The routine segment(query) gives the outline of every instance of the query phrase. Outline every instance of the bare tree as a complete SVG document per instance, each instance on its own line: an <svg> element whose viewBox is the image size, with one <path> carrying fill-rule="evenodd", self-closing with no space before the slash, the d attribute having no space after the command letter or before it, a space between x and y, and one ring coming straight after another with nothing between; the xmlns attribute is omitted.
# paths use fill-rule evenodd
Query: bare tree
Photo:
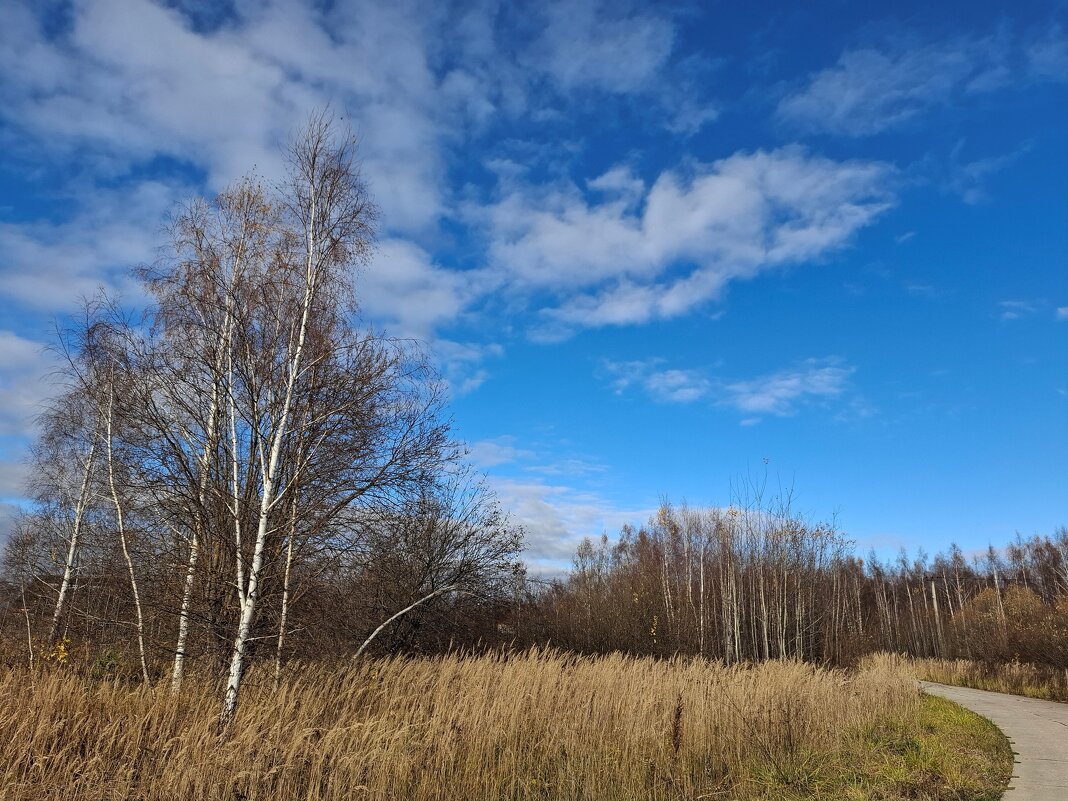
<svg viewBox="0 0 1068 801"><path fill-rule="evenodd" d="M36 501L43 507L53 507L65 531L66 552L47 639L51 646L59 637L76 569L86 521L94 496L92 483L97 455L98 433L95 429L96 416L76 391L68 391L55 400L39 420L40 435L33 449L31 490Z"/></svg>

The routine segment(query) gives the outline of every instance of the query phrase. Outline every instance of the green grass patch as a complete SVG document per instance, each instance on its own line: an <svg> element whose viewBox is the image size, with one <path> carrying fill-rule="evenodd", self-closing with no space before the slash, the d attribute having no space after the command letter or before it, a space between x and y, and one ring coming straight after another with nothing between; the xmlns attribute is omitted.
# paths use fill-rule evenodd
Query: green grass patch
<svg viewBox="0 0 1068 801"><path fill-rule="evenodd" d="M906 719L888 719L851 733L839 750L820 759L801 753L787 764L753 766L750 779L761 788L760 797L790 801L807 801L811 799L840 799L847 801L995 801L1000 798L1010 778L1013 761L1011 747L1003 734L989 721L943 698L923 696L916 714Z"/></svg>

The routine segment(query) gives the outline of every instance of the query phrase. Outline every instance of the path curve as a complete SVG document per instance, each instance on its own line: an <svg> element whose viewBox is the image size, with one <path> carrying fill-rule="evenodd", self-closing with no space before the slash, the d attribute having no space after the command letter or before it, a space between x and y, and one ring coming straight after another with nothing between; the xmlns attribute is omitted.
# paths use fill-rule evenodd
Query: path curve
<svg viewBox="0 0 1068 801"><path fill-rule="evenodd" d="M925 691L951 700L990 720L1001 729L1010 741L1016 756L1009 788L1003 796L1003 801L1068 801L1068 704L961 687L921 682Z"/></svg>

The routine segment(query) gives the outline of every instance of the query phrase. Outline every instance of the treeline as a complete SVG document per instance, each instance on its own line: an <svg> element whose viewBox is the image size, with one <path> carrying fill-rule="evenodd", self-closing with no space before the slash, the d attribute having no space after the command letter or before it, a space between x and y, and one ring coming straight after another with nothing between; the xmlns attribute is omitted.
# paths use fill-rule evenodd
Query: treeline
<svg viewBox="0 0 1068 801"><path fill-rule="evenodd" d="M519 534L485 490L446 460L441 472L395 496L397 505L369 492L320 533L309 526L319 512L287 515L272 532L263 575L264 599L252 646L273 659L276 679L287 655L313 659L351 657L377 632L377 653L438 653L449 650L547 645L590 654L698 655L732 664L786 658L838 665L855 664L865 653L892 651L920 657L1027 663L1068 669L1068 528L966 556L957 545L932 557L860 558L846 535L831 524L812 524L791 513L788 501L703 509L664 504L645 525L624 528L615 540L583 541L566 576L546 582L528 578L518 561ZM8 548L3 598L5 642L16 638L20 616L43 658L56 659L55 647L84 649L85 658L104 672L131 664L143 644L156 679L181 655L171 639L187 625L184 652L225 673L242 600L235 572L248 562L248 542L238 543L235 533L245 519L221 513L204 526L205 557L195 573L188 605L184 603L193 537L171 539L145 507L159 501L147 485L126 474L118 508L111 500L106 456L81 489L86 473L55 474ZM86 467L94 442L78 440L82 460L55 458L53 440L45 436L36 450L41 476L60 466ZM61 611L64 557L69 565L80 525L76 564L66 605ZM140 614L132 579L141 580ZM51 641L40 634L51 625Z"/></svg>
<svg viewBox="0 0 1068 801"><path fill-rule="evenodd" d="M30 471L34 509L20 520L5 552L2 621L7 645L22 641L21 659L66 662L78 657L100 672L127 671L180 690L190 658L214 666L225 687L220 717L225 724L235 713L243 678L253 657L273 657L275 681L290 656L350 656L372 646L440 648L494 626L495 602L517 578L521 534L465 463L463 449L450 436L441 385L417 348L358 327L356 277L373 247L375 208L360 177L352 137L321 113L290 143L285 181L272 187L246 177L212 200L196 200L179 210L170 224L170 241L158 263L136 273L149 308L141 316L106 296L87 304L82 319L59 332L58 392L41 418Z"/></svg>
<svg viewBox="0 0 1068 801"><path fill-rule="evenodd" d="M616 540L583 541L568 577L546 586L526 608L526 636L584 652L603 653L615 651L661 655L694 654L735 662L787 657L837 664L849 664L867 652L894 651L923 657L1018 660L1068 668L1068 530L1016 541L1004 548L968 557L956 546L934 556L901 557L891 562L858 558L850 541L831 525L808 523L789 513L788 504L753 504L721 509L698 509L665 505L640 529L624 528Z"/></svg>

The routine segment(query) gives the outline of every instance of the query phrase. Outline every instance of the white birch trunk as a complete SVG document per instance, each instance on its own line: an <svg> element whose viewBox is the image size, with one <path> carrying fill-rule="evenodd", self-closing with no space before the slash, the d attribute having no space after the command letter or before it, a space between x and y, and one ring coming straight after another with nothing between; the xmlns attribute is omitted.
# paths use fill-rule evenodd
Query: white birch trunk
<svg viewBox="0 0 1068 801"><path fill-rule="evenodd" d="M283 650L285 641L288 619L291 571L292 567L296 521L296 500L294 496L291 500L291 516L288 537L286 562L283 579L283 589L274 668L274 688L277 692L280 682Z"/></svg>
<svg viewBox="0 0 1068 801"><path fill-rule="evenodd" d="M185 576L179 616L179 625L171 683L171 693L175 695L179 693L184 675L184 668L189 625L189 620L197 561L199 554L199 542L198 531L194 530L190 543L190 553Z"/></svg>
<svg viewBox="0 0 1068 801"><path fill-rule="evenodd" d="M97 445L96 440L96 431L93 436L85 463L83 477L78 498L74 512L74 517L66 560L49 634L49 642L54 643L58 634L60 622L63 614L76 560L81 527L87 502L89 483Z"/></svg>
<svg viewBox="0 0 1068 801"><path fill-rule="evenodd" d="M239 466L239 449L236 422L237 413L233 391L233 368L231 355L228 361L228 383L231 388L229 395L229 410L231 445L231 487L232 505L231 512L233 517L234 531L236 581L239 605L243 609L245 602L245 586L242 545L242 537L241 514L239 496L240 489Z"/></svg>
<svg viewBox="0 0 1068 801"><path fill-rule="evenodd" d="M25 595L25 583L21 585L22 608L26 629L28 648L28 654L29 668L31 672L31 682L34 665L34 647L31 622Z"/></svg>
<svg viewBox="0 0 1068 801"><path fill-rule="evenodd" d="M306 334L317 283L317 228L317 200L313 194L309 220L306 230L307 263L305 277L306 281L301 319L296 344L289 362L286 390L277 425L272 433L268 459L261 464L262 491L256 538L252 560L248 573L248 581L233 648L230 666L220 719L221 726L226 727L231 723L235 714L245 666L247 644L255 617L266 542L270 529L270 514L277 501L276 486L283 442L286 437L294 390L300 370Z"/></svg>
<svg viewBox="0 0 1068 801"><path fill-rule="evenodd" d="M220 403L220 389L219 385L224 356L230 358L230 345L233 327L233 305L237 279L241 265L240 260L234 265L226 301L223 337L213 365L212 382L212 395L208 413L204 447L200 458L197 519L190 542L190 553L185 576L179 618L179 627L172 673L171 692L176 695L180 690L183 679L189 626L189 619L201 538L201 530L205 528L204 515L211 458L216 448L218 418ZM238 540L238 563L240 566L240 544ZM234 506L236 510L237 502L235 493ZM232 397L232 390L227 393Z"/></svg>
<svg viewBox="0 0 1068 801"><path fill-rule="evenodd" d="M115 483L113 456L113 435L112 431L114 396L112 387L105 418L107 459L109 483L116 514L116 520L121 547L128 570L136 615L136 629L143 680L147 684L151 683L145 654L143 617L139 591L134 566L129 552L124 523L124 514Z"/></svg>
<svg viewBox="0 0 1068 801"><path fill-rule="evenodd" d="M422 604L446 592L456 590L458 585L447 585L432 592L399 611L390 617L376 628L364 641L354 655L352 659L359 659L377 635L393 622Z"/></svg>

